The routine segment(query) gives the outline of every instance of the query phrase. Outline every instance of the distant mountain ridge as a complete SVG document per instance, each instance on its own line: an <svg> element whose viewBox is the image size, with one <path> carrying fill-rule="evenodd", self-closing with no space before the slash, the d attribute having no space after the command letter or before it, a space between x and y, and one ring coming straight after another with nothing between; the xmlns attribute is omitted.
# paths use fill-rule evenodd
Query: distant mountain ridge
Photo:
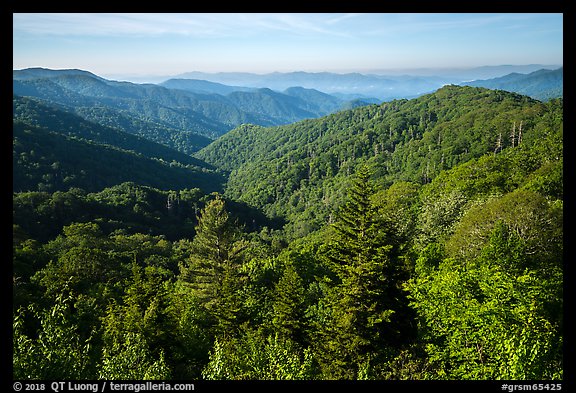
<svg viewBox="0 0 576 393"><path fill-rule="evenodd" d="M363 99L355 97L341 97L324 93L318 90L296 86L289 87L282 91L276 91L266 87L248 87L227 85L219 83L196 79L170 79L159 84L160 86L187 91L198 94L216 94L224 96L233 105L245 112L261 119L252 123L259 125L279 125L277 120L282 120L282 124L299 120L318 117L344 109L346 109L381 101L374 99Z"/></svg>
<svg viewBox="0 0 576 393"><path fill-rule="evenodd" d="M21 70L13 70L13 80L23 80L43 78L50 78L65 75L75 75L86 76L102 80L106 80L88 71L81 70L77 69L61 69L57 70L38 67L34 67Z"/></svg>
<svg viewBox="0 0 576 393"><path fill-rule="evenodd" d="M275 90L281 91L293 86L301 86L305 88L314 89L333 95L341 97L368 98L376 98L381 101L403 98L414 98L434 91L447 84L460 84L467 81L499 77L513 72L526 73L545 68L557 68L561 65L555 66L532 64L528 65L508 65L445 69L418 69L392 72L385 70L375 71L368 73L357 73L307 72L300 71L292 72L279 72L260 74L241 72L229 72L209 73L196 71L179 74L174 78L203 80L221 84L257 88L266 87Z"/></svg>
<svg viewBox="0 0 576 393"><path fill-rule="evenodd" d="M329 94L353 95L357 98L377 99L384 100L413 97L435 90L445 84L455 81L451 78L408 76L404 75L398 76L386 76L356 73L338 74L327 72L312 73L299 71L299 72L261 74L243 73L213 73L191 72L176 76L181 79L200 79L222 84L256 88L269 88L278 91L282 91L295 86L317 90Z"/></svg>
<svg viewBox="0 0 576 393"><path fill-rule="evenodd" d="M173 78L157 84L161 86L173 89L177 89L203 94L215 94L226 95L235 91L254 91L258 88L243 87L241 86L231 86L215 82L204 80L195 79Z"/></svg>
<svg viewBox="0 0 576 393"><path fill-rule="evenodd" d="M123 130L155 141L189 154L207 145L212 140L241 124L250 123L265 126L283 125L309 118L315 118L344 109L367 104L367 102L347 100L309 89L295 88L280 92L265 88L247 88L223 85L206 81L176 80L165 81L162 85L133 83L108 80L83 70L53 70L41 68L13 70L13 93L20 96L38 98L100 124L110 126L109 118L121 119Z"/></svg>
<svg viewBox="0 0 576 393"><path fill-rule="evenodd" d="M521 94L526 95L539 100L544 101L554 98L558 98L563 96L563 67L554 70L542 69L527 74L513 73L497 78L484 80L480 80L464 83L462 85L504 90Z"/></svg>

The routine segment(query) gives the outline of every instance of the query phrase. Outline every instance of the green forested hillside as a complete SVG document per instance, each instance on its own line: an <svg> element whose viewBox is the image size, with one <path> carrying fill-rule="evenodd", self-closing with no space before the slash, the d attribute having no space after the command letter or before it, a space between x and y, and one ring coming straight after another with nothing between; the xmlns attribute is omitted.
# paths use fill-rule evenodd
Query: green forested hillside
<svg viewBox="0 0 576 393"><path fill-rule="evenodd" d="M184 171L214 179L212 171L170 166L135 153L46 129L44 125L14 120L14 183L30 184L13 193L13 375L14 379L211 380L486 380L563 381L563 100L541 102L516 94L471 87L447 86L427 96L358 108L322 118L278 127L240 126L197 153L197 157L230 174L223 194L198 187ZM65 174L83 180L58 192L57 179ZM117 170L111 184L99 178L113 175L112 166ZM54 125L67 124L54 111ZM42 190L37 181L57 188ZM83 138L97 135L85 130Z"/></svg>
<svg viewBox="0 0 576 393"><path fill-rule="evenodd" d="M112 127L103 126L96 122L88 121L81 117L44 104L40 101L28 98L13 96L13 119L31 126L35 126L69 136L117 147L122 149L139 153L149 158L155 158L170 162L175 161L188 165L209 168L210 166L199 160L161 144L153 142L148 138L140 137L122 131L123 127L117 127L121 119L110 116L107 120ZM193 144L188 141L189 146Z"/></svg>
<svg viewBox="0 0 576 393"><path fill-rule="evenodd" d="M114 128L166 146L177 151L188 155L197 151L211 143L212 139L187 129L186 130L152 121L139 119L126 111L116 110L102 106L75 107L74 113L91 122L105 126Z"/></svg>
<svg viewBox="0 0 576 393"><path fill-rule="evenodd" d="M131 181L163 189L199 187L207 191L220 190L223 178L215 172L192 165L186 165L175 161L171 162L149 158L141 154L125 150L109 145L104 145L69 137L19 122L13 122L13 191L47 191L66 190L73 186L92 191L97 190L127 181Z"/></svg>
<svg viewBox="0 0 576 393"><path fill-rule="evenodd" d="M546 104L512 93L469 87L447 86L434 93L412 100L401 100L350 110L316 120L305 121L286 126L271 128L243 126L230 132L201 151L195 156L230 172L226 193L231 198L240 200L262 209L269 215L286 217L300 227L292 230L296 237L323 226L342 202L349 175L365 164L369 166L383 185L388 186L397 181L427 183L443 170L490 152L494 153L518 143L519 133L524 145L531 144L540 136L543 128L556 127L561 119L561 105L553 102Z"/></svg>
<svg viewBox="0 0 576 393"><path fill-rule="evenodd" d="M209 165L199 160L143 138L84 120L78 116L47 106L33 100L14 96L13 103L13 188L14 192L27 191L65 191L72 187L81 188L88 191L95 191L128 181L164 189L176 189L198 187L207 192L221 190L224 179Z"/></svg>

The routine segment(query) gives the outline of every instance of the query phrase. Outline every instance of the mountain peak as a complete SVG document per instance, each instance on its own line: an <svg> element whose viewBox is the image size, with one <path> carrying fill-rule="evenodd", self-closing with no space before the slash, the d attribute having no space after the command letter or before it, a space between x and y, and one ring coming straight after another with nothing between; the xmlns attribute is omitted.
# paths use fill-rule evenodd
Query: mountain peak
<svg viewBox="0 0 576 393"><path fill-rule="evenodd" d="M51 78L63 76L86 76L100 80L104 81L105 79L98 76L88 71L77 69L53 69L38 67L35 67L18 70L13 70L13 80L23 80L43 78Z"/></svg>

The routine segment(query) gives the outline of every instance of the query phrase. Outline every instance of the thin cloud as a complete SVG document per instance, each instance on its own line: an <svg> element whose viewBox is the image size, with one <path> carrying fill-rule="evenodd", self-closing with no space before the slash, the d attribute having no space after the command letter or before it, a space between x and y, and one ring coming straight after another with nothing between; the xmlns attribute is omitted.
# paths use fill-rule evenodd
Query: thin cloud
<svg viewBox="0 0 576 393"><path fill-rule="evenodd" d="M359 35L366 36L392 36L400 34L413 34L437 33L451 31L468 31L490 27L493 29L512 30L530 29L532 20L536 18L540 19L543 14L456 14L415 14L375 14L374 18L380 18L380 23L366 23L367 28L359 31ZM558 26L558 31L561 31L562 27ZM378 26L373 28L370 26Z"/></svg>
<svg viewBox="0 0 576 393"><path fill-rule="evenodd" d="M366 15L363 13L348 13L346 14L338 15L327 20L326 23L332 25L332 24L336 24L341 22L347 20L360 17Z"/></svg>
<svg viewBox="0 0 576 393"><path fill-rule="evenodd" d="M214 18L207 14L197 14L191 15L177 14L87 14L13 14L14 33L34 35L75 36L140 36L177 35L189 35L208 36L222 33L228 29Z"/></svg>
<svg viewBox="0 0 576 393"><path fill-rule="evenodd" d="M343 32L333 28L339 22L350 18L355 15L313 14L166 14L161 13L155 14L55 14L13 14L13 29L15 35L91 36L147 36L176 35L206 37L223 37L260 34L269 31L280 31L296 35L316 34L320 35L345 36Z"/></svg>
<svg viewBox="0 0 576 393"><path fill-rule="evenodd" d="M335 29L333 25L350 17L345 15L336 17L332 14L269 14L264 18L260 17L258 21L262 27L289 32L296 35L307 35L311 34L316 35L336 36L338 37L349 36L346 32Z"/></svg>

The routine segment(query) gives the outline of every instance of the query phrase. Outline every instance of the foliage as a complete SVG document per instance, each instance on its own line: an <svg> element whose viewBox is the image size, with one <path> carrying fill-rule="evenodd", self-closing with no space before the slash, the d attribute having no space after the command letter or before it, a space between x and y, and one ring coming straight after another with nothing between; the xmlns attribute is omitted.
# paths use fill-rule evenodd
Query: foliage
<svg viewBox="0 0 576 393"><path fill-rule="evenodd" d="M123 339L121 343L116 343L111 350L104 348L103 358L99 378L114 380L166 380L170 378L170 371L166 364L163 353L162 352L158 360L154 361L150 359L151 356L144 340L140 335L128 333Z"/></svg>
<svg viewBox="0 0 576 393"><path fill-rule="evenodd" d="M103 318L104 342L102 357L102 364L99 377L110 379L166 379L170 377L171 371L166 361L163 348L172 342L173 338L171 334L173 321L167 313L169 303L170 279L174 276L158 266L149 266L142 268L135 263L132 268L133 272L121 304L112 303Z"/></svg>
<svg viewBox="0 0 576 393"><path fill-rule="evenodd" d="M493 229L490 241L477 258L466 260L447 258L429 273L414 278L408 286L413 300L412 304L422 318L422 332L430 368L425 377L435 379L562 379L561 330L562 281L561 266L546 264L546 273L536 268L510 268L510 266L525 266L530 254L524 240L503 222Z"/></svg>
<svg viewBox="0 0 576 393"><path fill-rule="evenodd" d="M301 351L290 339L273 336L264 337L261 333L248 331L241 338L223 342L216 340L209 362L203 373L204 379L265 380L309 380L314 378L314 368L312 355L309 350Z"/></svg>
<svg viewBox="0 0 576 393"><path fill-rule="evenodd" d="M91 337L83 340L71 318L71 305L72 297L65 295L65 291L57 297L50 309L42 311L31 305L26 310L22 308L16 313L13 322L13 375L15 379L83 379L90 378L92 370L95 366L92 358ZM33 318L32 324L39 323L38 331L31 334L26 333L29 318Z"/></svg>

